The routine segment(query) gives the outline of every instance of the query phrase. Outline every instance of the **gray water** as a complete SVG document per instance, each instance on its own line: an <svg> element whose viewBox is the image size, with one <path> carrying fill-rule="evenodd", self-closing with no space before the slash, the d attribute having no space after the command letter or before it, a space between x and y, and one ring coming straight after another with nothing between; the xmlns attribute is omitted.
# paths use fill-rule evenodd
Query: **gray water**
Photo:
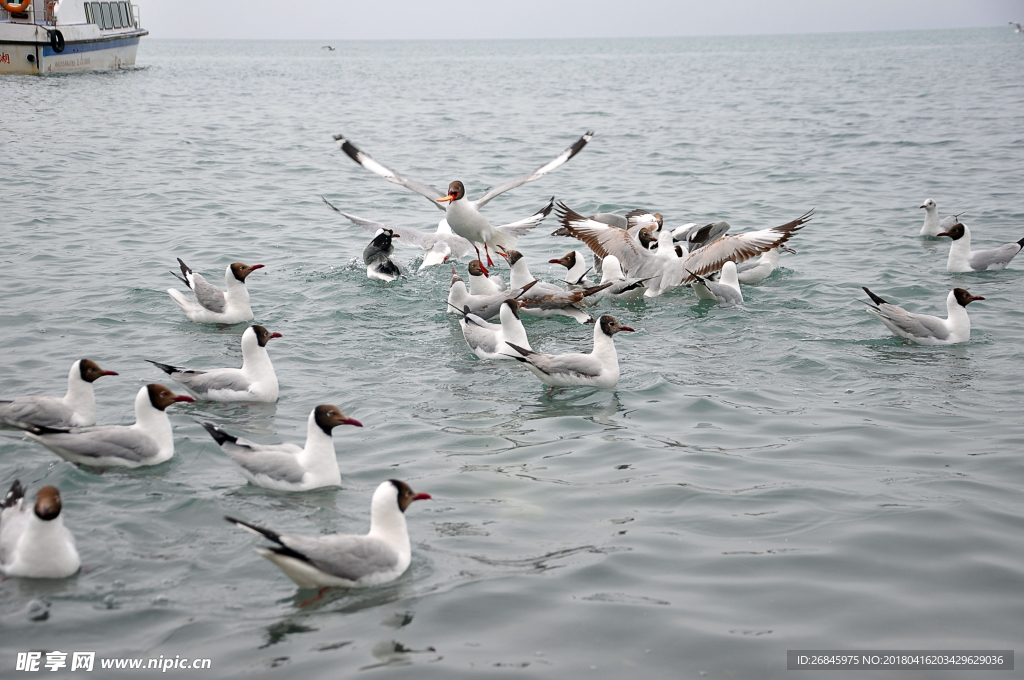
<svg viewBox="0 0 1024 680"><path fill-rule="evenodd" d="M226 329L189 323L166 295L177 256L216 282L232 260L267 265L248 279L257 321L284 336L268 346L283 389L277 406L178 404L171 409L177 456L164 466L138 471L81 469L11 431L0 433L0 484L57 485L84 562L81 574L63 581L0 580L0 676L10 676L19 650L95 651L99 657L208 657L212 670L169 673L182 677L412 677L786 678L786 649L1024 649L1024 469L1020 457L1024 259L997 273L950 275L944 270L948 243L918 238L926 197L970 225L978 248L1024 237L1024 40L1003 29L807 36L496 42L344 42L332 53L316 42L142 41L137 68L126 72L0 80L3 188L0 320L0 395L63 394L69 364L86 356L121 375L96 382L99 423L131 423L133 396L147 382L168 380L144 358L200 368L239 365L242 325ZM365 218L431 230L441 215L422 198L363 170L338 151L330 135L342 132L375 158L436 187L461 178L472 195L547 161L589 128L597 135L571 163L490 203L484 211L497 224L525 217L554 195L582 213L643 207L663 212L669 225L727 219L736 231L780 225L815 207L816 215L770 280L745 288L746 304L723 309L682 288L655 301L603 307L639 332L616 336L623 378L615 390L569 389L552 395L520 365L476 360L444 306L451 269L416 270L421 252L399 247L410 276L390 285L367 280L358 258L369 237L328 210L319 195ZM392 476L435 498L409 508L412 568L393 585L355 592L333 591L316 601L253 551L264 542L223 522L225 513L293 533L365 532L372 489ZM302 441L309 410L333 402L366 426L335 431L343 488L295 495L250 487L195 420L210 420L259 442ZM974 333L966 345L938 348L905 345L863 311L861 285L912 310L943 315L947 291L959 285L987 299L969 306ZM533 347L547 351L587 350L593 331L570 320L527 320ZM549 235L558 225L550 219L520 242L536 276L559 276L547 261L581 244ZM877 672L857 677L963 677L963 673Z"/></svg>

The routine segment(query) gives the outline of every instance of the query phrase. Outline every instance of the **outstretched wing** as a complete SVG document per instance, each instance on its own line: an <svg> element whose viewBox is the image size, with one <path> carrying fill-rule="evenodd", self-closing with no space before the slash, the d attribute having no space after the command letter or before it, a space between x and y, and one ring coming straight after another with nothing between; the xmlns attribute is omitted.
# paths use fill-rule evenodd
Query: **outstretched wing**
<svg viewBox="0 0 1024 680"><path fill-rule="evenodd" d="M561 166L582 150L592 137L594 132L588 131L573 144L552 160L528 174L507 182L486 192L483 196L475 201L474 205L478 208L483 206L497 196L507 191L540 178L549 172Z"/></svg>
<svg viewBox="0 0 1024 680"><path fill-rule="evenodd" d="M406 178L395 171L379 163L356 147L341 134L337 134L333 137L338 143L341 150L361 166L393 183L398 184L424 196L436 207L443 211L447 210L446 205L437 202L444 194L422 183Z"/></svg>
<svg viewBox="0 0 1024 680"><path fill-rule="evenodd" d="M539 211L528 217L518 221L497 227L499 231L507 235L518 237L523 235L530 230L540 224L553 209L554 201L554 197L552 197L547 205Z"/></svg>
<svg viewBox="0 0 1024 680"><path fill-rule="evenodd" d="M431 248L439 235L413 228L403 227L396 227L343 212L321 195L322 200L331 208L354 224L362 227L368 231L374 233L381 229L389 229L401 239L401 243L426 248Z"/></svg>
<svg viewBox="0 0 1024 680"><path fill-rule="evenodd" d="M684 269L696 274L705 275L718 271L726 261L741 262L761 254L786 242L792 235L806 224L814 213L812 209L799 218L781 226L752 232L724 236L682 258ZM689 283L696 279L689 272L681 283Z"/></svg>
<svg viewBox="0 0 1024 680"><path fill-rule="evenodd" d="M638 240L624 230L583 216L569 208L563 203L559 202L556 207L556 214L563 226L551 235L568 236L577 238L589 247L594 253L603 258L613 255L618 259L624 272L629 273L636 272L640 265L656 257L653 253L642 247Z"/></svg>

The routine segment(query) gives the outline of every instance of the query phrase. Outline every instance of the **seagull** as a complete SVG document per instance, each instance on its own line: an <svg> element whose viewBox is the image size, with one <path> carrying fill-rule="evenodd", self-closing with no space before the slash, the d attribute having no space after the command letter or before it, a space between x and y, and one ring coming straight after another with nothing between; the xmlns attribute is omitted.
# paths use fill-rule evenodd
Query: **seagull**
<svg viewBox="0 0 1024 680"><path fill-rule="evenodd" d="M1002 270L1024 247L1024 238L1018 241L1005 244L995 249L976 251L971 251L971 231L963 224L959 222L951 228L937 235L941 237L949 237L953 240L947 261L947 271L952 273L973 272L990 270L995 271Z"/></svg>
<svg viewBox="0 0 1024 680"><path fill-rule="evenodd" d="M492 324L469 312L468 307L464 308L460 325L469 348L481 359L512 359L507 343L514 343L527 349L531 349L525 330L519 316L520 305L516 299L507 299L501 304L499 314L500 324Z"/></svg>
<svg viewBox="0 0 1024 680"><path fill-rule="evenodd" d="M505 282L498 276L491 276L489 271L485 268L479 260L471 260L468 265L469 281L469 292L473 295L487 295L498 294L507 289Z"/></svg>
<svg viewBox="0 0 1024 680"><path fill-rule="evenodd" d="M42 444L70 462L97 467L134 467L158 465L173 457L174 445L170 422L164 409L176 402L194 402L193 398L176 394L162 385L150 384L141 388L135 399L136 423L130 426L99 426L79 428L54 428L43 426L32 426L24 428L28 436Z"/></svg>
<svg viewBox="0 0 1024 680"><path fill-rule="evenodd" d="M94 392L92 383L100 377L119 375L113 371L105 371L94 362L88 359L80 359L72 364L68 377L68 390L63 398L48 396L29 396L19 397L13 400L0 400L0 424L9 424L16 427L29 423L55 427L77 427L94 425L96 409Z"/></svg>
<svg viewBox="0 0 1024 680"><path fill-rule="evenodd" d="M365 535L329 534L310 537L282 534L230 517L224 518L235 525L264 537L277 544L270 548L261 548L256 551L277 566L301 588L333 587L363 587L379 585L395 580L405 572L411 561L411 547L404 512L413 501L431 499L429 494L414 492L405 482L390 479L377 487L371 502L370 532Z"/></svg>
<svg viewBox="0 0 1024 680"><path fill-rule="evenodd" d="M58 489L52 486L44 486L37 492L35 503L30 506L24 504L25 489L16 479L0 505L0 573L10 577L45 578L66 578L76 573L80 567L80 560L73 535L64 525L61 515L61 501Z"/></svg>
<svg viewBox="0 0 1024 680"><path fill-rule="evenodd" d="M704 300L713 300L724 305L731 305L742 304L743 298L738 281L736 263L730 260L725 262L721 270L719 281L714 281L696 274L689 272L696 279L691 285L698 298Z"/></svg>
<svg viewBox="0 0 1024 680"><path fill-rule="evenodd" d="M1008 22L1010 26L1011 25L1015 27L1015 31L1014 32L1019 34L1020 33L1024 32L1024 25L1023 27L1021 23L1010 21L1012 22Z"/></svg>
<svg viewBox="0 0 1024 680"><path fill-rule="evenodd" d="M617 384L619 377L618 359L613 340L614 334L621 331L634 331L630 327L621 325L615 318L609 315L603 315L595 325L594 334L594 350L588 354L583 353L555 355L537 353L511 343L508 344L522 356L511 356L521 362L545 384L550 387L591 386L603 388L612 388Z"/></svg>
<svg viewBox="0 0 1024 680"><path fill-rule="evenodd" d="M242 473L251 484L270 489L284 491L304 491L329 486L341 486L341 478L332 437L332 429L339 425L352 425L362 427L360 422L345 415L338 407L330 405L319 405L312 410L308 418L306 443L304 449L292 443L264 445L233 436L209 422L201 423L225 453L241 467Z"/></svg>
<svg viewBox="0 0 1024 680"><path fill-rule="evenodd" d="M922 345L948 345L966 342L970 339L971 325L965 307L972 301L984 300L984 297L971 295L966 289L955 288L948 294L946 302L948 314L946 319L928 315L911 313L900 307L887 302L864 287L863 288L874 304L866 303L869 307L866 311L876 317L896 335Z"/></svg>
<svg viewBox="0 0 1024 680"><path fill-rule="evenodd" d="M255 270L265 267L261 264L249 265L237 262L228 266L225 273L225 292L208 282L199 274L195 273L178 257L182 276L171 272L193 291L197 300L192 300L176 289L168 289L168 293L191 321L201 323L218 323L230 325L252 320L254 316L250 306L248 290L245 285L246 277Z"/></svg>
<svg viewBox="0 0 1024 680"><path fill-rule="evenodd" d="M453 268L447 311L453 310L457 313L464 313L465 308L469 306L469 311L485 320L489 319L498 314L502 303L509 298L517 299L539 282L533 281L520 289L505 290L495 294L487 295L473 295L468 292L464 280L456 274Z"/></svg>
<svg viewBox="0 0 1024 680"><path fill-rule="evenodd" d="M199 370L183 368L147 360L165 372L176 382L181 385L195 398L221 402L276 402L279 394L278 380L266 349L269 340L282 337L280 333L271 333L263 326L255 325L246 329L241 338L242 367Z"/></svg>
<svg viewBox="0 0 1024 680"><path fill-rule="evenodd" d="M361 151L341 134L334 136L340 147L348 156L368 170L424 196L441 209L446 211L446 219L454 232L472 242L476 249L477 259L481 259L476 243L484 243L488 266L493 266L488 247L514 247L518 238L495 229L478 210L499 195L524 184L538 179L567 162L581 150L593 136L593 131L588 131L572 145L552 160L528 174L509 181L488 191L476 201L468 201L465 186L461 181L450 182L447 194L443 194L429 186L406 178L395 171L379 163ZM446 209L440 203L449 203Z"/></svg>
<svg viewBox="0 0 1024 680"><path fill-rule="evenodd" d="M591 296L609 287L609 283L573 291L567 291L553 284L537 281L529 271L525 260L519 251L502 249L498 252L510 263L510 286L517 289L522 289L526 292L516 297L521 300L521 313L530 316L540 317L559 316L569 316L581 323L593 323L593 317L579 306L587 296ZM527 290L526 286L532 282L537 282Z"/></svg>
<svg viewBox="0 0 1024 680"><path fill-rule="evenodd" d="M389 282L395 280L402 274L400 266L391 259L394 249L391 238L398 238L389 227L379 231L363 251L363 259L366 266L366 273L368 278Z"/></svg>
<svg viewBox="0 0 1024 680"><path fill-rule="evenodd" d="M583 253L577 250L571 251L561 258L548 260L550 264L558 264L566 268L567 272L563 280L567 284L572 288L573 286L584 287L591 285L591 281L586 276L593 268L587 267Z"/></svg>
<svg viewBox="0 0 1024 680"><path fill-rule="evenodd" d="M552 235L576 237L602 258L610 254L616 255L626 275L653 279L647 286L645 297L655 297L677 285L693 282L695 275L706 276L720 269L725 261L741 262L783 244L812 218L813 210L794 220L778 227L743 233L723 236L696 250L677 258L673 248L659 247L657 251L648 250L635 238L623 231L584 217L569 208L560 202L555 210L563 226Z"/></svg>
<svg viewBox="0 0 1024 680"><path fill-rule="evenodd" d="M460 260L473 251L474 245L461 236L453 233L445 217L440 220L436 231L432 233L411 228L400 228L359 217L342 211L321 196L324 203L351 222L372 232L376 232L382 229L391 229L394 234L403 238L403 243L421 247L425 252L424 259L418 270L445 262L450 255ZM497 227L498 231L510 236L518 238L542 222L553 206L549 201L549 205L530 216L519 221Z"/></svg>
<svg viewBox="0 0 1024 680"><path fill-rule="evenodd" d="M929 198L924 201L920 208L926 210L924 222L919 234L920 236L933 237L938 237L942 231L946 231L953 227L958 221L959 215L946 216L940 220L937 205L934 200Z"/></svg>
<svg viewBox="0 0 1024 680"><path fill-rule="evenodd" d="M686 252L693 252L724 236L731 228L729 223L725 221L719 221L701 226L690 223L677 228L672 231L674 241L684 243Z"/></svg>
<svg viewBox="0 0 1024 680"><path fill-rule="evenodd" d="M335 51L337 49L333 46L329 45L326 45L321 48L323 49L327 49L331 51Z"/></svg>
<svg viewBox="0 0 1024 680"><path fill-rule="evenodd" d="M781 250L795 255L796 251L784 245L765 251L758 259L745 261L737 265L738 282L744 284L758 283L768 278L778 267Z"/></svg>
<svg viewBox="0 0 1024 680"><path fill-rule="evenodd" d="M611 285L593 297L597 300L608 298L621 301L637 300L642 298L645 292L644 285L646 279L636 278L626 278L622 273L618 259L613 255L609 255L603 262L601 284L611 283Z"/></svg>

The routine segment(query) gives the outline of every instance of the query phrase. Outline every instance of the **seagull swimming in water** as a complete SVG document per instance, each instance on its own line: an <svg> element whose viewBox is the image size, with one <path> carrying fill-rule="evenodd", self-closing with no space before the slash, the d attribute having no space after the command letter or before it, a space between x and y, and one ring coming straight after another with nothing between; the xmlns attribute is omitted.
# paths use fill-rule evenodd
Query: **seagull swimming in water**
<svg viewBox="0 0 1024 680"><path fill-rule="evenodd" d="M966 342L970 339L971 326L966 307L970 302L984 300L984 297L971 295L967 290L960 288L953 289L947 296L947 318L943 319L935 316L911 313L896 305L891 304L864 287L863 288L874 304L864 303L870 306L866 311L877 318L896 335L921 345L948 345Z"/></svg>
<svg viewBox="0 0 1024 680"><path fill-rule="evenodd" d="M25 396L10 400L0 400L0 424L6 424L17 427L29 424L56 427L81 427L95 425L96 409L93 382L102 376L117 376L117 372L104 370L88 358L73 362L68 375L68 390L63 398L48 396Z"/></svg>
<svg viewBox="0 0 1024 680"><path fill-rule="evenodd" d="M478 210L499 195L524 184L539 179L549 172L561 166L582 150L594 133L589 130L572 145L552 160L528 174L509 181L490 190L477 200L471 202L466 196L466 186L460 181L451 181L446 194L419 182L405 178L397 172L379 163L353 145L350 141L340 134L334 137L342 151L361 166L393 183L399 184L427 198L436 206L445 211L448 224L454 232L472 242L477 253L477 259L481 259L477 244L484 244L488 267L494 265L489 253L489 248L503 247L510 248L516 245L517 238L496 228ZM439 204L448 203L447 208Z"/></svg>
<svg viewBox="0 0 1024 680"><path fill-rule="evenodd" d="M76 573L80 567L80 560L73 535L63 524L61 499L58 489L52 486L44 486L37 492L35 502L29 506L24 503L25 489L16 479L0 505L0 573L10 577L45 578L66 578Z"/></svg>
<svg viewBox="0 0 1024 680"><path fill-rule="evenodd" d="M971 232L963 223L957 223L951 228L937 235L941 237L948 237L953 239L947 261L947 272L955 273L1002 270L1024 247L1024 238L1018 241L1005 244L997 248L977 251L971 251Z"/></svg>
<svg viewBox="0 0 1024 680"><path fill-rule="evenodd" d="M315 407L308 417L305 447L290 443L264 445L231 435L209 422L201 423L224 453L240 466L243 475L252 484L273 490L290 491L304 491L327 486L341 486L341 478L332 436L333 429L340 425L363 426L360 422L345 415L338 407L326 404Z"/></svg>
<svg viewBox="0 0 1024 680"><path fill-rule="evenodd" d="M254 316L250 304L249 294L245 284L246 279L253 271L263 268L263 264L249 265L238 262L228 265L225 272L225 289L224 292L208 282L199 274L193 272L179 257L178 260L182 275L171 272L193 291L196 299L192 300L176 289L167 289L168 294L191 321L201 323L218 323L230 325L252 320Z"/></svg>
<svg viewBox="0 0 1024 680"><path fill-rule="evenodd" d="M307 537L280 533L230 517L224 517L228 521L277 544L269 548L261 548L256 551L277 566L301 588L336 587L364 587L380 585L395 580L407 570L411 561L411 546L404 512L413 501L432 499L428 494L414 492L404 481L390 480L380 484L372 496L369 534L363 535L332 534Z"/></svg>

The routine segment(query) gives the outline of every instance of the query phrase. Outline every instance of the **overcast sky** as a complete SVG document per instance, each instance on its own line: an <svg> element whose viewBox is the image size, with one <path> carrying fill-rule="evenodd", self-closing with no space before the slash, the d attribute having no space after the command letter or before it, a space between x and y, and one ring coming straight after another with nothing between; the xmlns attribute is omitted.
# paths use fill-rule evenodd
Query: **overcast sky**
<svg viewBox="0 0 1024 680"><path fill-rule="evenodd" d="M1010 20L1024 22L1024 0L504 0L375 0L367 3L332 0L217 0L187 3L165 0L137 0L143 25L156 38L297 39L336 40L356 39L577 38L803 33L1007 26Z"/></svg>

